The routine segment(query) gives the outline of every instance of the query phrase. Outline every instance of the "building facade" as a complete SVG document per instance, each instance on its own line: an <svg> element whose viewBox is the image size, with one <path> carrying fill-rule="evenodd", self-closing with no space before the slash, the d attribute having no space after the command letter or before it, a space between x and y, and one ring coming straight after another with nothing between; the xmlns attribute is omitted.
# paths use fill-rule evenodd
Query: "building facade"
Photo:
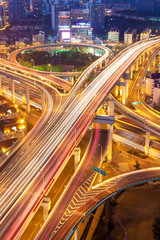
<svg viewBox="0 0 160 240"><path fill-rule="evenodd" d="M137 30L134 28L129 28L125 31L124 36L124 44L129 45L136 41L136 36Z"/></svg>
<svg viewBox="0 0 160 240"><path fill-rule="evenodd" d="M149 38L151 34L152 30L151 32L151 29L147 28L143 30L140 35L140 40L144 40Z"/></svg>
<svg viewBox="0 0 160 240"><path fill-rule="evenodd" d="M119 41L120 32L119 31L117 28L112 28L108 33L108 42L118 43Z"/></svg>

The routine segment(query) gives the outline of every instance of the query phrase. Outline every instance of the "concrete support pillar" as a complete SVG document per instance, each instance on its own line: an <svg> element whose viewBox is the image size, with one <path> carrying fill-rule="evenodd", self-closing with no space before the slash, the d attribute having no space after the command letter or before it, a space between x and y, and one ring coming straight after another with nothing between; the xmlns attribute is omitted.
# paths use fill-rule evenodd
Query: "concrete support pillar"
<svg viewBox="0 0 160 240"><path fill-rule="evenodd" d="M146 57L146 53L144 51L143 57L143 61L145 61Z"/></svg>
<svg viewBox="0 0 160 240"><path fill-rule="evenodd" d="M108 147L108 153L107 158L108 156L108 161L111 162L112 158L112 147L113 133L113 125L109 125L109 132Z"/></svg>
<svg viewBox="0 0 160 240"><path fill-rule="evenodd" d="M156 65L156 56L154 56L153 61L153 67L157 66Z"/></svg>
<svg viewBox="0 0 160 240"><path fill-rule="evenodd" d="M100 68L101 70L102 68L102 62L99 64Z"/></svg>
<svg viewBox="0 0 160 240"><path fill-rule="evenodd" d="M149 150L150 138L150 132L146 132L145 146L145 155L148 155L149 154Z"/></svg>
<svg viewBox="0 0 160 240"><path fill-rule="evenodd" d="M108 115L114 116L114 101L110 99L108 101Z"/></svg>
<svg viewBox="0 0 160 240"><path fill-rule="evenodd" d="M121 78L121 82L125 82L127 84L125 86L121 86L121 90L122 102L125 106L126 102L126 99L128 95L128 80Z"/></svg>
<svg viewBox="0 0 160 240"><path fill-rule="evenodd" d="M126 100L128 98L129 92L129 80L125 80L126 84Z"/></svg>
<svg viewBox="0 0 160 240"><path fill-rule="evenodd" d="M74 240L78 240L78 225L77 227L74 234Z"/></svg>
<svg viewBox="0 0 160 240"><path fill-rule="evenodd" d="M12 102L15 103L15 90L14 81L15 80L11 79L11 88L12 98Z"/></svg>
<svg viewBox="0 0 160 240"><path fill-rule="evenodd" d="M126 86L122 86L122 102L125 106L126 102Z"/></svg>
<svg viewBox="0 0 160 240"><path fill-rule="evenodd" d="M0 74L0 95L2 95L2 78L1 80L2 76Z"/></svg>
<svg viewBox="0 0 160 240"><path fill-rule="evenodd" d="M26 100L27 108L27 112L30 112L30 100L29 91L29 87L30 86L26 85Z"/></svg>
<svg viewBox="0 0 160 240"><path fill-rule="evenodd" d="M151 71L151 62L148 68L148 71Z"/></svg>
<svg viewBox="0 0 160 240"><path fill-rule="evenodd" d="M145 60L145 54L143 52L141 55L141 63L143 64Z"/></svg>
<svg viewBox="0 0 160 240"><path fill-rule="evenodd" d="M142 63L142 59L140 55L139 60L139 65L143 64Z"/></svg>
<svg viewBox="0 0 160 240"><path fill-rule="evenodd" d="M109 125L109 132L108 147L108 161L111 161L112 159L112 147L113 133L113 125ZM110 99L108 101L108 115L109 115L113 116L114 114L114 101Z"/></svg>
<svg viewBox="0 0 160 240"><path fill-rule="evenodd" d="M24 105L26 102L26 98L24 92L22 95L22 101Z"/></svg>
<svg viewBox="0 0 160 240"><path fill-rule="evenodd" d="M115 96L117 97L119 93L119 86L116 86L115 89Z"/></svg>
<svg viewBox="0 0 160 240"><path fill-rule="evenodd" d="M129 80L127 80L123 81L127 84L124 86L122 86L122 102L125 106L126 102L126 101L128 97L129 91Z"/></svg>
<svg viewBox="0 0 160 240"><path fill-rule="evenodd" d="M123 92L123 87L121 85L120 88L119 95L122 96Z"/></svg>
<svg viewBox="0 0 160 240"><path fill-rule="evenodd" d="M74 166L75 170L76 170L80 161L80 159L81 149L78 147L77 146L74 150L73 154L74 156Z"/></svg>
<svg viewBox="0 0 160 240"><path fill-rule="evenodd" d="M72 76L71 79L71 83L74 84L74 76Z"/></svg>
<svg viewBox="0 0 160 240"><path fill-rule="evenodd" d="M135 65L135 70L138 71L139 67L138 60L136 60Z"/></svg>
<svg viewBox="0 0 160 240"><path fill-rule="evenodd" d="M49 197L44 196L42 204L43 210L43 216L44 222L46 220L51 209L51 201Z"/></svg>
<svg viewBox="0 0 160 240"><path fill-rule="evenodd" d="M130 69L130 78L133 79L133 75L134 67L133 65Z"/></svg>

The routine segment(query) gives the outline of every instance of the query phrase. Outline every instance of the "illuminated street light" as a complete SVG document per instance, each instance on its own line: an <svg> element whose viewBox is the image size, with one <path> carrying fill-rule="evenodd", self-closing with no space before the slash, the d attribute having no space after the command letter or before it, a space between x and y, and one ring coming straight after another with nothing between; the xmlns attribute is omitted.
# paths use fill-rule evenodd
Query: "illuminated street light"
<svg viewBox="0 0 160 240"><path fill-rule="evenodd" d="M32 65L34 69L35 63L34 65L34 61L35 60L31 59Z"/></svg>
<svg viewBox="0 0 160 240"><path fill-rule="evenodd" d="M12 114L12 111L10 109L6 111L9 112L7 113Z"/></svg>
<svg viewBox="0 0 160 240"><path fill-rule="evenodd" d="M2 148L2 152L5 153L6 151L6 149L4 148Z"/></svg>
<svg viewBox="0 0 160 240"><path fill-rule="evenodd" d="M20 119L20 123L24 123L24 119Z"/></svg>
<svg viewBox="0 0 160 240"><path fill-rule="evenodd" d="M51 64L48 64L49 70L51 73Z"/></svg>

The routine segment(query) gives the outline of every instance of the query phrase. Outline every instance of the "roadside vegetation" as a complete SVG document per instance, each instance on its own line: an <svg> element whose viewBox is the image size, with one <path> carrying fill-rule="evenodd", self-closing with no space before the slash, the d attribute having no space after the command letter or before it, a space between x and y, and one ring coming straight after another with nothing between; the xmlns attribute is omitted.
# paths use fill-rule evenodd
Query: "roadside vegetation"
<svg viewBox="0 0 160 240"><path fill-rule="evenodd" d="M65 50L62 51L58 50L47 52L49 51L28 51L21 54L17 57L18 62L24 66L27 67L42 71L61 72L70 71L74 71L74 72L78 71L82 71L93 62L98 58L98 57L82 50L81 48L74 48Z"/></svg>

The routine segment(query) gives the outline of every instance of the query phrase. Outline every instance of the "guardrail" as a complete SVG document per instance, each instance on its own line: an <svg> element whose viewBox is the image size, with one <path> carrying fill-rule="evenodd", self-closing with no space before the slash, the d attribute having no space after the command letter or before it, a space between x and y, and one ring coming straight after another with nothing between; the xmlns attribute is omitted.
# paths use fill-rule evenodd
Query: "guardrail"
<svg viewBox="0 0 160 240"><path fill-rule="evenodd" d="M88 213L83 216L83 217L79 222L73 229L70 233L68 237L67 236L66 240L70 240L74 233L77 229L79 224L84 222L85 218L89 215L100 206L110 198L115 196L119 193L131 187L136 186L149 182L155 181L159 181L160 179L160 177L156 177L154 178L144 179L144 180L136 182L132 184L125 186L122 188L117 189L117 191L115 191L111 194L110 194L107 196L92 208Z"/></svg>

